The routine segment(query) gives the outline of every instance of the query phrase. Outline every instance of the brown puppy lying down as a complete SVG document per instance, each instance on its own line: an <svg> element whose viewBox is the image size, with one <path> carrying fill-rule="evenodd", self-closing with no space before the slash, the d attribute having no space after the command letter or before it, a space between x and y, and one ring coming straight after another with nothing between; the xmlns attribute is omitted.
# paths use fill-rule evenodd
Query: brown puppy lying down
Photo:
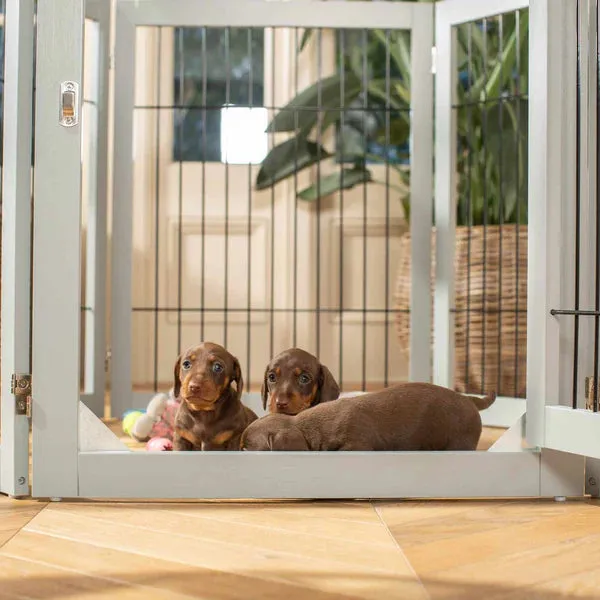
<svg viewBox="0 0 600 600"><path fill-rule="evenodd" d="M281 415L268 415L252 423L243 434L240 449L250 451L410 451L475 450L482 431L482 424L479 411L490 407L495 399L495 394L482 398L463 395L446 388L426 383L403 383L378 392L352 398L345 398L322 404L293 416Z"/></svg>
<svg viewBox="0 0 600 600"><path fill-rule="evenodd" d="M182 399L175 419L173 447L174 451L209 450L222 451L239 449L241 434L248 425L257 418L256 414L241 403L243 381L239 361L219 345L207 342L191 348L179 356L174 368L174 395Z"/></svg>
<svg viewBox="0 0 600 600"><path fill-rule="evenodd" d="M262 392L263 407L266 411L268 403L269 412L294 415L315 405L337 399L340 393L338 384L326 366L322 365L316 357L301 349L292 348L282 352L271 360L265 371Z"/></svg>

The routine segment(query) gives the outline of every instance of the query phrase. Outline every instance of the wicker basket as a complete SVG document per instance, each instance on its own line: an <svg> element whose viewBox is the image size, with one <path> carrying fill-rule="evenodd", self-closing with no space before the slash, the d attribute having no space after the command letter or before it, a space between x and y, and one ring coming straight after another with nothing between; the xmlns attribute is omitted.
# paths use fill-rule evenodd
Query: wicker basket
<svg viewBox="0 0 600 600"><path fill-rule="evenodd" d="M527 227L506 225L501 228L497 226L477 227L468 228L456 227L455 279L456 295L455 310L455 389L461 392L476 393L495 391L502 396L524 397L526 389L527 293ZM408 309L410 305L410 233L402 236L395 300L395 309ZM408 353L410 342L410 313L398 311L396 318L398 341L403 351ZM432 266L432 289L435 266L434 258ZM435 248L435 236L432 234L432 247Z"/></svg>

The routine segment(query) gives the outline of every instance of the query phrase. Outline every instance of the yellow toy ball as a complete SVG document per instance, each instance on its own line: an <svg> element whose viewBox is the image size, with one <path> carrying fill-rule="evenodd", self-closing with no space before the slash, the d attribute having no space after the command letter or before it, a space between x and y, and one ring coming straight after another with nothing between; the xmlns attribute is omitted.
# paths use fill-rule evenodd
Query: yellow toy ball
<svg viewBox="0 0 600 600"><path fill-rule="evenodd" d="M145 414L141 411L132 411L125 415L123 419L122 426L123 430L126 435L131 435L131 430L135 423L140 417Z"/></svg>

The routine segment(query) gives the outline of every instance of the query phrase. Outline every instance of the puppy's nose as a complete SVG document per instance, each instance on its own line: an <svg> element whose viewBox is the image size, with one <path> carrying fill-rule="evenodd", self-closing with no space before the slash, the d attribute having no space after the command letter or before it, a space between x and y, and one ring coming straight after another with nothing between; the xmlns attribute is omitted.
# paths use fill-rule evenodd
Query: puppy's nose
<svg viewBox="0 0 600 600"><path fill-rule="evenodd" d="M283 398L277 398L276 402L276 406L279 408L286 409L289 403L289 402L287 399Z"/></svg>
<svg viewBox="0 0 600 600"><path fill-rule="evenodd" d="M194 394L200 392L201 388L200 384L197 382L190 382L189 386L188 384L188 389L191 394Z"/></svg>

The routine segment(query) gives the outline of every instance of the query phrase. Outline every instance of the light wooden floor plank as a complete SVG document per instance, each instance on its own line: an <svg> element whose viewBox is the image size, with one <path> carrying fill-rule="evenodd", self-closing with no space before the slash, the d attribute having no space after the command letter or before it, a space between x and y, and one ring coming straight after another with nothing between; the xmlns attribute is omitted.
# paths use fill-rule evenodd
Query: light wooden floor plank
<svg viewBox="0 0 600 600"><path fill-rule="evenodd" d="M575 596L561 594L576 585L581 573L596 571L597 561L593 551L600 543L600 507L594 502L570 502L563 504L545 501L510 501L506 502L453 502L389 503L377 505L377 509L414 568L433 600L458 598L462 600L534 598L549 600L566 597L600 598L600 586L594 593L589 585Z"/></svg>
<svg viewBox="0 0 600 600"><path fill-rule="evenodd" d="M174 564L183 572L197 571L199 581L209 581L215 572L228 575L237 588L227 596L221 596L223 585L216 584L205 597L248 598L248 579L257 591L252 597L262 597L278 589L286 594L302 590L297 598L332 597L379 600L383 597L401 600L424 599L428 597L411 567L369 504L327 504L324 511L319 504L298 506L298 515L288 506L288 518L304 524L304 534L282 527L256 526L256 515L263 512L261 505L231 506L237 512L236 521L228 522L211 520L210 513L224 513L217 505L197 506L171 504L159 508L155 505L52 504L34 519L0 554L7 559L32 559L23 545L27 536L35 536L35 547L48 547L46 561L58 568L57 560L65 561L65 553L54 550L61 543L77 548L88 546L99 552L125 555L116 566L135 571L147 560L156 565L162 561ZM374 536L365 536L365 524L378 529ZM185 512L205 511L208 518L196 518ZM164 573L162 588L169 579L180 580L171 573ZM107 578L122 581L125 575L116 572ZM339 529L343 524L348 539L340 539ZM137 567L128 567L128 556L134 556ZM281 514L277 508L270 506L266 512ZM74 561L83 553L73 550ZM326 513L330 510L333 514L331 521ZM245 510L248 523L242 518ZM68 568L61 562L60 569Z"/></svg>
<svg viewBox="0 0 600 600"><path fill-rule="evenodd" d="M4 496L0 496L0 548L9 540L23 527L45 507L46 503L42 502L10 499Z"/></svg>

